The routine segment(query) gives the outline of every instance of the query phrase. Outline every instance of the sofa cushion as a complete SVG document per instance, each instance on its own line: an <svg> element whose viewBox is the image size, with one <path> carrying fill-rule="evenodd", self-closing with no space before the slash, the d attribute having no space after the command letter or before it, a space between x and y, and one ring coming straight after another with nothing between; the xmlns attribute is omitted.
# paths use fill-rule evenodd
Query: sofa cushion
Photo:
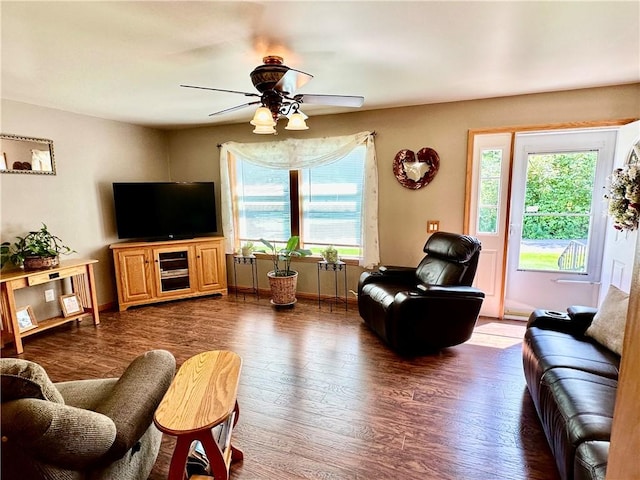
<svg viewBox="0 0 640 480"><path fill-rule="evenodd" d="M605 480L610 442L606 441L588 441L579 445L576 451L576 455L574 465L574 480Z"/></svg>
<svg viewBox="0 0 640 480"><path fill-rule="evenodd" d="M627 313L629 302L629 295L610 284L608 292L602 304L595 315L591 324L586 330L585 335L589 336L604 346L621 356L622 352Z"/></svg>
<svg viewBox="0 0 640 480"><path fill-rule="evenodd" d="M545 434L555 458L562 479L572 479L576 450L581 443L588 441L609 441L610 439L617 384L616 380L574 369L558 367L549 370L543 375L540 387L540 414Z"/></svg>
<svg viewBox="0 0 640 480"><path fill-rule="evenodd" d="M43 367L35 363L26 360L10 358L4 358L0 360L1 389L3 402L24 398L32 398L64 404L64 400L62 396L51 381Z"/></svg>
<svg viewBox="0 0 640 480"><path fill-rule="evenodd" d="M559 367L566 367L584 371L614 379L618 379L620 357L587 338L576 338L572 334L532 327L525 332L525 341L529 346L539 365L540 376L549 369Z"/></svg>

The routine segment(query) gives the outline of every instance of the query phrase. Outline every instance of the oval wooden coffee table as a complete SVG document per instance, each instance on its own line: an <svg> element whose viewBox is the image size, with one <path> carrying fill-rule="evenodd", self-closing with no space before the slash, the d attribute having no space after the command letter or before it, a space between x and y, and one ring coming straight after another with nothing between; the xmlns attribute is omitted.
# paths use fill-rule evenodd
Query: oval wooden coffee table
<svg viewBox="0 0 640 480"><path fill-rule="evenodd" d="M231 444L231 434L239 416L239 409L237 401L237 391L242 363L241 357L231 351L209 351L197 355L189 359L181 366L168 390L155 413L154 421L159 430L167 434L176 436L177 440L170 466L168 480L184 480L187 458L191 443L196 440L201 442L211 465L211 472L216 480L228 480L230 462L243 460L243 453Z"/></svg>

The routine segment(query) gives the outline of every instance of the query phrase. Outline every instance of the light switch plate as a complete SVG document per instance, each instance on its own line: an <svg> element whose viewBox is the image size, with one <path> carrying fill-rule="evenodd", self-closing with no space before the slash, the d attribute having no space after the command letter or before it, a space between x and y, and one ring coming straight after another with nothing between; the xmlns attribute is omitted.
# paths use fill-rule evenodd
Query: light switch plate
<svg viewBox="0 0 640 480"><path fill-rule="evenodd" d="M439 231L439 221L437 220L428 220L427 223L427 233L433 233Z"/></svg>
<svg viewBox="0 0 640 480"><path fill-rule="evenodd" d="M50 302L55 300L55 291L52 289L47 289L49 290L45 290L45 300L46 302Z"/></svg>

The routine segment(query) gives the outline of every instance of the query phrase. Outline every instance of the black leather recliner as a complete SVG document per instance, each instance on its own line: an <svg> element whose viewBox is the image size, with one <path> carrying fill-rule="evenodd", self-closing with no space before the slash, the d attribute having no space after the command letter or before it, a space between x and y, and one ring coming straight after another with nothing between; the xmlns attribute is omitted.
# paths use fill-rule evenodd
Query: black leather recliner
<svg viewBox="0 0 640 480"><path fill-rule="evenodd" d="M476 272L481 245L477 239L469 236L443 232L435 232L426 243L423 250L427 254L417 268L405 267L379 267L379 272L364 272L360 278L358 288L358 305L360 315L366 324L394 350L401 354L414 355L427 353L462 343L469 339L477 321L484 296L483 292L471 286Z"/></svg>

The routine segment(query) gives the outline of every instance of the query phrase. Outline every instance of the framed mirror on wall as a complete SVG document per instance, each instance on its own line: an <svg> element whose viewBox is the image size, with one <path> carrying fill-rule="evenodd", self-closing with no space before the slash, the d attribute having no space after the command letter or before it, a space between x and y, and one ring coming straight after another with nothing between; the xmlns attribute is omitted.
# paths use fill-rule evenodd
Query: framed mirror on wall
<svg viewBox="0 0 640 480"><path fill-rule="evenodd" d="M56 171L53 144L53 140L1 133L0 136L0 173L15 173L28 174L55 175Z"/></svg>

